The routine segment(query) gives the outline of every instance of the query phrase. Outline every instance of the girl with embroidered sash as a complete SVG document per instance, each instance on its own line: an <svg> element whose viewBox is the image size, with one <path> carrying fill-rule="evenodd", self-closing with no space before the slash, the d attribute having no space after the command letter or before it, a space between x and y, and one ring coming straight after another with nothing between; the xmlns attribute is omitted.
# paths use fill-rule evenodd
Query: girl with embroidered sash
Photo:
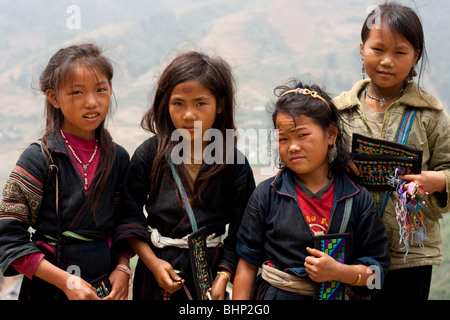
<svg viewBox="0 0 450 320"><path fill-rule="evenodd" d="M291 85L275 88L276 93L280 93L272 116L273 124L277 132L279 156L281 169L277 175L259 184L250 199L238 233L237 251L241 256L236 273L233 289L233 299L286 299L303 300L312 299L317 287L326 282L336 281L351 286L352 291L362 295L370 295L378 290L367 288L368 279L373 275L370 268L377 269L379 286L389 262L387 238L376 207L367 190L355 184L344 173L351 159L347 151L340 127L338 112L328 95L318 86L307 86L300 82L292 81ZM321 248L315 249L315 242L337 233L345 242L345 261L335 260ZM262 267L262 273L256 278L258 267Z"/></svg>
<svg viewBox="0 0 450 320"><path fill-rule="evenodd" d="M412 79L417 75L416 67L421 60L420 71L422 71L425 59L424 33L420 19L411 8L395 3L388 3L379 6L376 11L369 14L361 29L360 55L363 62L363 78L366 74L371 79L364 79L355 84L353 88L333 100L342 113L346 132L363 136L397 142L422 150L420 174L400 174L391 176L387 175L386 180L393 179L400 188L389 193L376 191L370 192L381 209L382 219L387 232L390 244L391 263L384 288L375 298L390 301L397 299L427 300L429 292L433 265L440 265L442 261L440 226L439 220L443 212L450 212L450 124L448 116L441 102L421 89ZM410 203L408 218L402 205L408 200L410 190L417 194L415 198L422 198L420 208ZM375 29L372 23L376 13L380 25Z"/></svg>
<svg viewBox="0 0 450 320"><path fill-rule="evenodd" d="M128 262L130 253L121 254L110 247L115 221L115 210L125 169L129 161L129 155L121 146L114 144L105 126L105 119L109 113L112 88L113 67L108 59L103 56L100 48L93 44L72 45L55 53L40 77L40 88L46 97L45 107L46 125L43 138L24 150L5 185L0 210L0 271L6 276L20 273L24 274L19 299L43 300L64 299L99 299L90 282L106 274L113 287L107 299L126 299L128 295L129 269ZM30 242L29 226L35 229Z"/></svg>
<svg viewBox="0 0 450 320"><path fill-rule="evenodd" d="M227 130L234 131L234 85L231 69L223 59L193 51L179 54L166 68L158 81L152 106L144 116L141 123L144 129L156 135L143 142L133 154L125 180L122 206L123 214L128 217L128 228L121 228L116 231L118 239L127 239L134 251L139 255L133 287L133 300L159 299L185 300L206 298L196 295L196 285L205 286L210 278L210 289L209 294L212 299L224 299L227 283L233 278L239 257L235 250L237 231L248 199L255 186L252 170L245 156L236 149L234 140L225 140ZM189 243L193 232L205 227L206 250L197 258L190 256ZM211 271L196 276L191 269L194 263L200 270L206 263ZM208 138L211 133L216 133L214 139ZM227 233L226 239L220 239Z"/></svg>

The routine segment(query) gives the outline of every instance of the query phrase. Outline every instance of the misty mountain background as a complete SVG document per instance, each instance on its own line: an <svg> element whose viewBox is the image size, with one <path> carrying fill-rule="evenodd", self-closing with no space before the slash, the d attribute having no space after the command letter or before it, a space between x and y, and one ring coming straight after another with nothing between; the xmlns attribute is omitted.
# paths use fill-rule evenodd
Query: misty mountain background
<svg viewBox="0 0 450 320"><path fill-rule="evenodd" d="M126 148L131 156L135 149L149 135L138 126L142 116L150 104L154 86L161 72L178 52L193 49L223 56L232 66L237 80L237 124L244 129L270 128L270 115L266 110L274 101L273 88L284 83L292 77L319 83L333 96L351 88L354 83L360 79L361 63L359 55L360 31L370 5L382 3L375 0L304 1L300 0L186 0L143 1L135 0L71 0L0 0L0 125L0 188L2 188L21 151L40 136L43 128L44 96L38 91L38 78L49 59L59 48L72 44L93 41L103 47L105 53L114 63L116 72L113 83L117 106L108 126L116 142ZM450 83L449 39L450 23L448 17L450 13L450 2L442 0L399 1L416 9L423 21L428 57L427 68L421 79L421 84L426 90L440 98L449 111L450 99L445 93ZM444 264L434 269L431 299L450 299L450 234L449 219L446 215L442 221ZM258 182L265 178L254 171Z"/></svg>

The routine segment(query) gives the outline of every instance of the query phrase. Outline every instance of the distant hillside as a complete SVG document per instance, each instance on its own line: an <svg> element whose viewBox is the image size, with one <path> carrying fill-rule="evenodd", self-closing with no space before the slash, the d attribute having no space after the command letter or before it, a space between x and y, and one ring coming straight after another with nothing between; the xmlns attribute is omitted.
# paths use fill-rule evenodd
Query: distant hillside
<svg viewBox="0 0 450 320"><path fill-rule="evenodd" d="M361 65L358 52L360 28L366 14L366 8L374 1L336 1L332 4L324 0L311 2L292 0L268 1L215 0L121 1L98 0L94 2L85 0L75 2L80 10L80 30L69 30L66 24L70 16L66 11L73 1L59 1L5 0L0 2L0 28L3 38L0 48L0 126L11 126L12 136L4 133L0 137L0 146L12 142L13 146L22 147L39 135L42 123L42 99L36 89L39 75L51 55L59 48L68 44L93 40L104 47L108 56L117 64L114 84L118 105L113 129L117 141L132 152L143 135L138 126L141 115L148 106L154 83L163 68L178 51L194 48L222 55L233 65L238 85L238 105L243 106L265 106L273 101L273 88L291 77L307 77L324 84L333 96L349 89L359 78ZM450 68L446 54L449 44L447 31L448 21L445 15L436 15L436 12L449 12L450 3L433 1L416 1L424 20L430 64L429 72L423 78L425 87L440 97L449 106L450 99L444 93L450 81L448 72L438 72ZM3 153L0 158L6 166L0 169L0 185L16 157L16 152L12 155ZM258 111L252 118L267 122L268 114ZM238 108L237 121L245 117L245 112Z"/></svg>

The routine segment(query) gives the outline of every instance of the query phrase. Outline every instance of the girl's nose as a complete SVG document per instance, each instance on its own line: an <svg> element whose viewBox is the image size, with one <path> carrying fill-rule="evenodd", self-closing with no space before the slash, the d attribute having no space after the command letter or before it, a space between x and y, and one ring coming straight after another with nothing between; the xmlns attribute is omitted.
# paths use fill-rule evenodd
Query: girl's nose
<svg viewBox="0 0 450 320"><path fill-rule="evenodd" d="M300 145L295 143L296 144L291 144L288 151L291 153L299 152L301 150L301 146Z"/></svg>
<svg viewBox="0 0 450 320"><path fill-rule="evenodd" d="M195 118L195 114L190 110L187 110L184 114L183 116L183 120L188 121L193 121L197 118Z"/></svg>
<svg viewBox="0 0 450 320"><path fill-rule="evenodd" d="M381 61L380 63L381 65L391 67L393 65L393 61L394 61L391 56L387 55L385 55Z"/></svg>
<svg viewBox="0 0 450 320"><path fill-rule="evenodd" d="M88 108L95 108L97 105L97 100L94 95L89 94L86 96L86 100L85 107Z"/></svg>

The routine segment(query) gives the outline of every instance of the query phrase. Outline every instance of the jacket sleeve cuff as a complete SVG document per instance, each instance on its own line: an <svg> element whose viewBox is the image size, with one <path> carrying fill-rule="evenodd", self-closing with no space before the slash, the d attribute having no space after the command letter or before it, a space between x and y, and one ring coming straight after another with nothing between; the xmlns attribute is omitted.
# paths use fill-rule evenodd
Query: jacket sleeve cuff
<svg viewBox="0 0 450 320"><path fill-rule="evenodd" d="M236 246L236 250L240 257L242 258L251 264L257 266L257 267L261 266L264 260L263 253L261 250L252 249L247 246L242 242L239 239Z"/></svg>
<svg viewBox="0 0 450 320"><path fill-rule="evenodd" d="M374 259L370 257L360 257L351 262L355 265L361 264L370 267L373 272L374 272L373 276L375 277L375 281L369 288L369 285L358 287L351 286L351 290L363 296L370 296L380 291L384 284L385 272L388 271L384 269L381 264Z"/></svg>
<svg viewBox="0 0 450 320"><path fill-rule="evenodd" d="M442 213L444 213L450 211L450 171L444 170L446 171L440 171L445 177L445 188L444 193L436 193L430 194L428 198L429 198L428 204L431 208L430 209L435 212Z"/></svg>
<svg viewBox="0 0 450 320"><path fill-rule="evenodd" d="M33 253L26 255L19 258L12 262L11 265L18 272L30 279L32 279L33 276L38 266L44 257L44 253Z"/></svg>

